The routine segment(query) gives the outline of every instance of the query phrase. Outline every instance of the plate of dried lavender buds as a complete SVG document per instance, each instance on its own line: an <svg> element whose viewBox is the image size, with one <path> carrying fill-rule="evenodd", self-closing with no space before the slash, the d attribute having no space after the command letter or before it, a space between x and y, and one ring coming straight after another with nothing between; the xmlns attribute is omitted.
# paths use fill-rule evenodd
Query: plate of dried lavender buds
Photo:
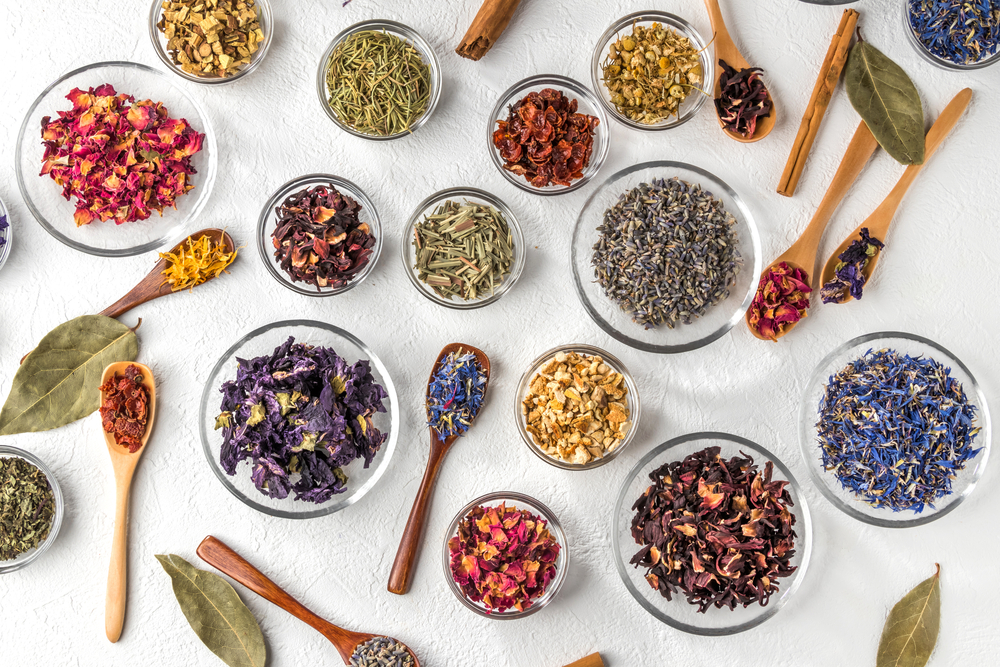
<svg viewBox="0 0 1000 667"><path fill-rule="evenodd" d="M760 239L751 212L737 193L717 177L698 167L679 162L659 161L642 163L615 173L595 190L584 205L573 232L571 259L575 286L586 311L604 331L625 344L652 353L677 353L696 349L719 339L742 319L753 298L761 265Z"/></svg>
<svg viewBox="0 0 1000 667"><path fill-rule="evenodd" d="M642 607L669 626L694 634L716 636L736 634L757 626L773 616L793 597L807 570L812 548L812 527L809 509L798 484L787 467L770 451L746 439L723 433L705 432L685 435L664 443L647 454L629 472L618 495L613 517L612 540L616 567L627 589Z"/></svg>

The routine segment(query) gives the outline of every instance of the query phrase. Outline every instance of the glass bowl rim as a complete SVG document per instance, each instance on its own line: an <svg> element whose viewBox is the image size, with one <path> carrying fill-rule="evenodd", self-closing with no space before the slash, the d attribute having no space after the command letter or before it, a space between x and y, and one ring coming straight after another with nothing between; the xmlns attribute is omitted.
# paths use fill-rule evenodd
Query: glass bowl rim
<svg viewBox="0 0 1000 667"><path fill-rule="evenodd" d="M725 181L705 169L688 163L666 160L653 160L632 165L612 174L597 186L584 203L577 218L570 243L571 255L570 263L577 294L587 314L604 332L625 345L642 351L660 354L674 354L687 352L709 345L729 333L736 324L743 320L757 290L759 276L763 268L760 235L753 214L744 199ZM584 215L605 189L618 180L645 169L669 169L674 168L687 170L708 179L712 188L720 187L735 203L750 233L749 246L753 253L754 260L748 290L742 302L725 325L709 335L688 343L672 345L655 345L641 341L619 331L592 308L584 292L584 287L576 267L576 246L574 239L581 231ZM745 240L740 239L740 247L747 247ZM742 270L749 270L745 264ZM703 190L706 185L699 183Z"/></svg>
<svg viewBox="0 0 1000 667"><path fill-rule="evenodd" d="M521 227L516 216L507 204L498 197L487 191L471 186L457 186L435 192L419 203L409 218L400 243L401 255L405 272L411 283L421 295L436 304L456 310L471 310L481 308L497 301L510 291L521 276L526 262L526 247ZM426 210L449 199L459 199L480 200L497 209L504 217L511 233L516 254L511 270L504 282L493 294L483 298L467 301L446 300L440 297L433 290L423 289L411 263L411 250L414 246L409 241L420 218Z"/></svg>
<svg viewBox="0 0 1000 667"><path fill-rule="evenodd" d="M624 116L601 94L595 94L608 115L627 127L641 131L652 132L667 130L681 126L696 116L712 93L711 85L714 85L714 47L710 57L707 51L713 42L706 42L694 26L680 16L660 10L645 10L631 13L612 22L596 42L591 61L591 71L592 85L595 91L600 90L602 69L601 65L607 45L613 37L630 24L638 22L657 21L668 24L701 48L699 53L704 52L705 56L698 58L706 63L707 71L703 72L703 86L699 89L705 94L700 94L688 113L682 117L678 116L671 122L661 122L654 124L639 123Z"/></svg>
<svg viewBox="0 0 1000 667"><path fill-rule="evenodd" d="M43 472L52 491L55 505L55 509L49 533L45 540L25 556L20 555L9 561L0 561L0 575L16 571L28 566L49 549L56 538L62 524L65 512L65 501L57 479L51 469L38 457L27 451L11 445L0 445L0 458L11 457L22 458Z"/></svg>
<svg viewBox="0 0 1000 667"><path fill-rule="evenodd" d="M33 101L20 126L16 140L15 157L16 164L15 173L22 199L37 222L52 236L65 245L83 253L103 257L129 257L139 255L162 247L184 229L180 220L161 237L132 248L114 249L97 248L71 239L55 228L41 213L28 193L21 167L22 157L22 145L28 125L40 103L51 91L68 79L101 67L120 67L162 77L173 86L176 82L161 71L143 64L129 61L99 61L76 68L61 75L46 87ZM203 127L194 129L205 135L206 142L211 142L211 150L208 154L208 164L203 173L208 174L201 185L203 194L201 200L194 205L185 222L190 226L202 212L211 196L215 180L218 159L214 128L203 106L180 86L175 86L177 91L195 110Z"/></svg>
<svg viewBox="0 0 1000 667"><path fill-rule="evenodd" d="M171 60L159 38L161 34L156 25L163 10L162 6L163 0L152 0L148 20L148 29L154 51L164 65L173 73L185 80L202 85L216 86L230 84L249 74L256 69L266 56L272 41L274 29L273 13L269 0L254 0L255 4L260 7L261 12L258 16L264 35L263 43L252 56L250 62L230 77L224 77L213 76L201 77L190 74L182 69Z"/></svg>
<svg viewBox="0 0 1000 667"><path fill-rule="evenodd" d="M498 620L514 620L530 616L545 607L554 599L564 583L570 562L569 547L564 530L555 515L550 508L533 497L526 494L512 491L496 491L482 495L468 503L458 512L449 524L445 534L443 553L444 574L450 589L465 607L486 618ZM515 505L516 509L528 509L546 521L547 527L560 546L560 550L556 562L562 564L557 569L555 578L551 581L541 597L536 599L528 609L523 611L513 610L487 613L481 605L468 599L454 580L450 567L450 552L448 544L450 540L456 533L459 523L476 507L507 500L512 500L523 505Z"/></svg>
<svg viewBox="0 0 1000 667"><path fill-rule="evenodd" d="M593 179L603 166L610 149L610 129L607 114L597 94L575 79L557 74L537 74L520 80L501 93L487 120L487 135L488 151L493 164L507 181L523 191L540 196L554 196L568 193L580 189ZM592 172L572 182L570 186L563 186L548 190L534 187L522 177L516 175L503 168L503 163L493 143L493 134L497 119L505 108L513 101L516 93L532 88L550 87L549 83L569 89L578 97L583 97L594 109L594 114L600 121L594 135L594 148L588 168L593 167Z"/></svg>
<svg viewBox="0 0 1000 667"><path fill-rule="evenodd" d="M642 457L627 473L616 498L611 524L611 536L613 559L618 573L626 588L639 605L657 619L674 628L691 634L705 636L730 636L749 630L762 624L777 614L799 589L808 569L813 549L813 526L808 502L799 483L788 467L768 449L746 438L729 433L713 431L700 431L675 437L655 447ZM620 556L621 550L618 519L624 508L635 501L626 499L630 484L636 479L644 467L661 455L676 447L701 440L725 440L759 453L774 463L776 471L784 476L795 495L796 529L805 533L796 537L795 551L801 548L802 558L793 576L786 579L788 586L779 599L770 603L759 616L739 625L717 628L702 628L678 621L657 609L638 592L626 569L626 564ZM679 595L670 603L687 604L685 600ZM805 542L804 547L800 547L801 540ZM760 465L759 460L753 462Z"/></svg>
<svg viewBox="0 0 1000 667"><path fill-rule="evenodd" d="M907 332L891 331L877 331L852 338L837 346L820 360L810 375L800 401L799 414L799 440L800 454L814 484L825 498L835 507L849 516L864 523L885 528L908 528L927 524L948 514L964 502L977 486L987 466L991 449L992 429L989 410L984 391L975 376L960 359L943 346L925 337ZM828 487L822 476L822 467L814 461L814 440L806 441L806 431L814 431L815 418L816 408L808 403L807 399L813 387L825 386L828 379L827 369L833 361L851 350L892 338L912 341L944 355L946 367L956 366L972 380L972 387L963 387L968 398L974 396L983 435L981 459L978 463L976 473L964 490L944 508L918 514L911 519L887 520L865 514L835 495ZM934 359L939 363L943 363L941 359ZM865 356L863 350L858 356ZM864 504L862 499L855 502Z"/></svg>
<svg viewBox="0 0 1000 667"><path fill-rule="evenodd" d="M429 120L439 103L443 85L441 68L435 50L417 31L403 23L387 19L369 19L351 25L339 32L330 42L320 57L316 79L318 96L324 113L342 130L356 137L373 141L388 141L412 135ZM379 30L392 33L408 42L418 50L429 68L431 77L431 92L426 110L411 126L409 130L391 135L381 136L362 133L338 119L329 106L327 99L326 75L327 63L334 49L342 42L355 33L363 30Z"/></svg>
<svg viewBox="0 0 1000 667"><path fill-rule="evenodd" d="M350 180L336 175L321 173L312 173L296 177L286 182L271 194L262 209L257 221L256 241L259 255L270 275L287 288L298 294L311 297L329 297L345 293L360 284L370 275L381 254L383 246L383 232L380 218L374 204L362 188ZM335 186L339 192L346 193L367 208L372 219L371 227L375 230L376 245L367 265L346 285L321 291L307 289L298 282L294 282L280 269L267 246L265 239L271 238L266 228L274 215L273 211L294 189L329 183Z"/></svg>
<svg viewBox="0 0 1000 667"><path fill-rule="evenodd" d="M953 71L971 71L981 69L1000 61L1000 45L993 54L974 63L969 64L963 63L957 63L940 57L928 50L917 37L910 23L910 0L903 0L900 4L902 5L903 15L904 32L907 36L907 40L914 49L925 61L942 69Z"/></svg>
<svg viewBox="0 0 1000 667"><path fill-rule="evenodd" d="M635 439L641 416L641 405L637 381L622 361L602 348L584 343L572 343L554 347L541 354L530 363L527 370L523 373L517 385L514 407L515 411L515 421L522 440L537 457L557 468L570 471L583 471L592 470L611 462L615 458ZM521 412L521 407L528 384L541 365L559 353L570 351L582 352L591 356L598 355L611 367L622 375L629 390L629 419L633 424L618 448L598 459L593 459L585 464L574 464L553 458L541 451L531 439L525 428L525 419Z"/></svg>
<svg viewBox="0 0 1000 667"><path fill-rule="evenodd" d="M272 322L251 330L226 349L209 371L201 396L198 427L203 450L212 471L230 493L246 505L269 516L290 519L309 519L330 515L347 508L361 500L373 488L386 472L396 447L399 431L399 404L394 384L382 360L364 343L352 334L334 325L309 319L292 319ZM206 434L206 411L213 389L211 382L244 344L270 331L283 327L295 326L318 328L346 339L362 351L373 366L382 375L389 405L390 431L387 439L377 453L383 457L369 479L355 492L336 501L337 495L330 499L328 506L311 511L293 512L267 507L239 491L228 477L216 463L215 452Z"/></svg>
<svg viewBox="0 0 1000 667"><path fill-rule="evenodd" d="M6 217L7 229L0 231L0 238L4 238L4 242L0 249L0 269L5 264L9 256L12 242L12 230L13 232L12 215L1 196L0 199L0 216Z"/></svg>

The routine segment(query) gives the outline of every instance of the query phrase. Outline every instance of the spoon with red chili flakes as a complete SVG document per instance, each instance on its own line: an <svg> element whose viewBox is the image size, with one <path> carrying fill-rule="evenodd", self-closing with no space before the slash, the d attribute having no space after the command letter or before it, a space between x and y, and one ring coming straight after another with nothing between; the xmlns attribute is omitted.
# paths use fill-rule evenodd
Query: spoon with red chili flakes
<svg viewBox="0 0 1000 667"><path fill-rule="evenodd" d="M112 643L117 642L122 632L126 599L126 556L129 491L135 468L149 438L155 413L155 387L151 371L145 365L128 362L116 362L106 367L102 376L100 412L104 434L114 471L116 483L116 514L106 599L106 635Z"/></svg>

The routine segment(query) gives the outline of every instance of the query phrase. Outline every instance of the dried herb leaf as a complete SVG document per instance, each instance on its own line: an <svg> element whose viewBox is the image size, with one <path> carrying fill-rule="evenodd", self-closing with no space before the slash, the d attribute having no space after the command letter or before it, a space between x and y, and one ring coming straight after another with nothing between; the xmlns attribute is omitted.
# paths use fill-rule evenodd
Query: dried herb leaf
<svg viewBox="0 0 1000 667"><path fill-rule="evenodd" d="M864 120L882 148L901 164L922 164L924 159L924 119L921 101L915 86L906 73L894 62L868 43L859 40L850 52L845 71L845 86L852 105Z"/></svg>
<svg viewBox="0 0 1000 667"><path fill-rule="evenodd" d="M76 318L58 326L46 335L25 359L14 376L10 393L0 413L0 435L47 430L64 425L86 416L98 409L100 402L99 389L104 368L110 363L134 360L139 349L134 331L116 320L102 315L89 315Z"/></svg>
<svg viewBox="0 0 1000 667"><path fill-rule="evenodd" d="M940 618L940 587L939 583L940 565L934 575L919 584L897 603L890 612L885 624L878 649L876 667L923 667L928 661L935 646L939 630Z"/></svg>
<svg viewBox="0 0 1000 667"><path fill-rule="evenodd" d="M171 576L174 593L181 609L192 628L204 644L230 667L263 667L266 659L266 648L260 628L252 614L229 583L213 573L196 569L181 557L172 555L155 555L165 571Z"/></svg>

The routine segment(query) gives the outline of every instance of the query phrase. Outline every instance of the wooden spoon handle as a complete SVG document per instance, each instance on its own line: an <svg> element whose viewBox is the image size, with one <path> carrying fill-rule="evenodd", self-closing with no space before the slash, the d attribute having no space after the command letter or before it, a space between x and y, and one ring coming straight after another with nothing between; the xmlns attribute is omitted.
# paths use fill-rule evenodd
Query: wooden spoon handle
<svg viewBox="0 0 1000 667"><path fill-rule="evenodd" d="M162 278L159 274L155 275L148 275L130 291L113 304L99 313L108 317L117 318L134 307L170 292L169 285L162 285Z"/></svg>
<svg viewBox="0 0 1000 667"><path fill-rule="evenodd" d="M115 520L106 596L106 636L113 644L119 640L123 627L127 593L127 527L130 486L132 474L129 470L117 484Z"/></svg>
<svg viewBox="0 0 1000 667"><path fill-rule="evenodd" d="M599 653L593 653L580 660L565 666L567 667L604 667L604 663Z"/></svg>
<svg viewBox="0 0 1000 667"><path fill-rule="evenodd" d="M432 445L426 470L419 488L406 524L389 577L388 591L398 595L406 594L410 586L416 558L426 523L430 500L435 482L446 450L439 442ZM432 433L432 440L438 437Z"/></svg>

